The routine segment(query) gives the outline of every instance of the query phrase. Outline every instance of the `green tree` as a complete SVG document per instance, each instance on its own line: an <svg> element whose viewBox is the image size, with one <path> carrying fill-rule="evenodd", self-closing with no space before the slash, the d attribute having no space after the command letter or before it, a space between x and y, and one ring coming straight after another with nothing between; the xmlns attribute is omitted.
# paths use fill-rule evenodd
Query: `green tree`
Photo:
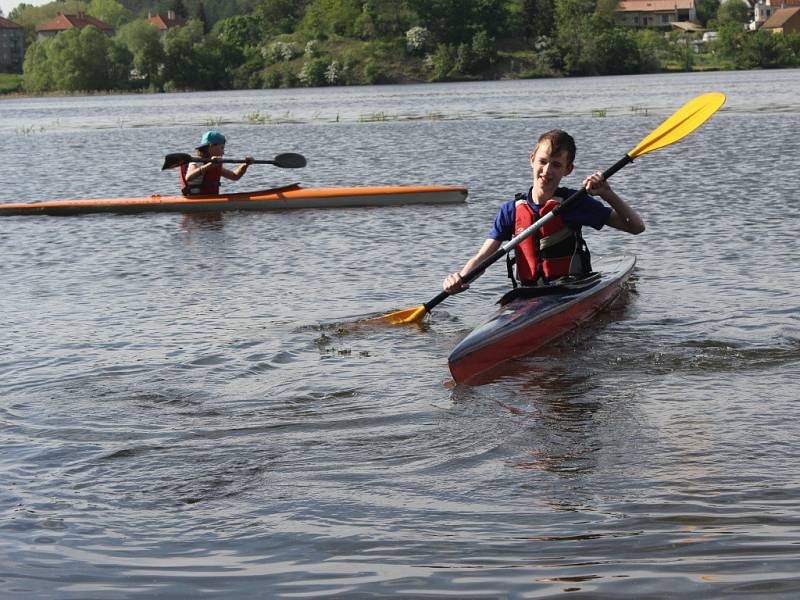
<svg viewBox="0 0 800 600"><path fill-rule="evenodd" d="M612 27L600 27L592 38L588 51L595 58L590 62L592 73L602 75L629 74L639 73L641 69L641 61L639 49L633 32L624 29Z"/></svg>
<svg viewBox="0 0 800 600"><path fill-rule="evenodd" d="M409 6L415 10L419 18L419 25L428 28L440 43L451 44L470 43L474 34L480 30L485 30L490 37L499 37L505 34L508 26L509 8L505 0L408 0Z"/></svg>
<svg viewBox="0 0 800 600"><path fill-rule="evenodd" d="M204 33L208 33L210 31L210 27L206 12L205 7L203 0L197 0L192 12L192 18L196 19L202 24Z"/></svg>
<svg viewBox="0 0 800 600"><path fill-rule="evenodd" d="M739 59L736 64L746 69L757 68L777 68L792 65L791 54L785 43L784 35L777 35L767 30L758 30L745 36Z"/></svg>
<svg viewBox="0 0 800 600"><path fill-rule="evenodd" d="M158 28L144 20L140 19L122 26L115 36L115 41L126 48L131 54L133 67L144 79L145 86L157 89L161 88L162 83L160 75L160 71L164 58L164 52Z"/></svg>
<svg viewBox="0 0 800 600"><path fill-rule="evenodd" d="M521 17L523 24L523 33L528 39L533 40L543 36L552 36L555 22L555 11L554 0L523 0L521 8Z"/></svg>
<svg viewBox="0 0 800 600"><path fill-rule="evenodd" d="M313 0L306 8L304 16L298 28L301 31L314 38L325 39L333 35L348 37L355 37L357 32L355 26L362 13L362 8L359 0Z"/></svg>
<svg viewBox="0 0 800 600"><path fill-rule="evenodd" d="M87 27L81 30L71 29L61 33L53 38L38 42L29 50L31 57L26 59L23 69L23 79L26 90L33 92L54 91L84 91L120 89L127 86L131 63L131 56L125 48L117 45L103 33L93 27Z"/></svg>
<svg viewBox="0 0 800 600"><path fill-rule="evenodd" d="M262 34L258 20L252 15L239 15L219 21L215 26L212 33L222 41L243 51L248 48L257 46L261 40Z"/></svg>
<svg viewBox="0 0 800 600"><path fill-rule="evenodd" d="M593 58L589 52L591 36L595 34L591 19L594 8L593 0L562 0L556 4L555 22L556 26L556 42L561 54L565 69L570 74L591 74L593 69L591 65Z"/></svg>
<svg viewBox="0 0 800 600"><path fill-rule="evenodd" d="M734 23L745 24L749 22L751 15L751 11L748 4L746 4L741 0L725 0L719 7L717 13L717 21L719 24Z"/></svg>
<svg viewBox="0 0 800 600"><path fill-rule="evenodd" d="M87 10L88 14L114 26L116 28L130 20L132 15L131 11L126 8L116 0L91 0Z"/></svg>
<svg viewBox="0 0 800 600"><path fill-rule="evenodd" d="M168 30L163 38L164 56L164 68L163 73L165 84L169 89L193 89L197 81L197 73L201 67L199 55L196 51L196 47L203 42L202 24L195 20L190 20L182 27Z"/></svg>
<svg viewBox="0 0 800 600"><path fill-rule="evenodd" d="M709 21L715 18L720 5L720 0L696 0L696 12L699 23L704 27L708 26Z"/></svg>
<svg viewBox="0 0 800 600"><path fill-rule="evenodd" d="M262 0L253 13L259 23L262 30L267 34L273 34L290 33L294 31L297 25L303 17L308 0Z"/></svg>

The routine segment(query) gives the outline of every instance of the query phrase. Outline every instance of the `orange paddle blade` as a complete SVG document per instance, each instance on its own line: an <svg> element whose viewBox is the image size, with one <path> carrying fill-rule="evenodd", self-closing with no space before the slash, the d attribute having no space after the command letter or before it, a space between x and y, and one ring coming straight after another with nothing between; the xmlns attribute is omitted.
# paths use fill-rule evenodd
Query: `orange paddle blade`
<svg viewBox="0 0 800 600"><path fill-rule="evenodd" d="M393 312L377 317L367 319L363 322L370 323L382 323L392 325L417 323L423 319L428 312L423 304L419 306L411 309L407 309Z"/></svg>

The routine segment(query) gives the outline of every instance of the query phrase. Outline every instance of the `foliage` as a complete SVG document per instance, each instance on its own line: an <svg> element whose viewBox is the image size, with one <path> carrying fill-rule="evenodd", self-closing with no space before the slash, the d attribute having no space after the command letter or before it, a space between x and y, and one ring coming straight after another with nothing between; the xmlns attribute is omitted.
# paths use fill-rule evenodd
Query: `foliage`
<svg viewBox="0 0 800 600"><path fill-rule="evenodd" d="M58 0L40 7L21 4L12 13L30 32L24 84L27 91L98 89L204 90L208 89L313 86L412 81L440 81L504 77L618 74L655 72L665 68L770 68L800 65L800 35L745 32L740 25L747 7L738 0L696 0L699 18L719 22L720 39L704 46L685 34L623 28L613 19L618 0ZM55 16L55 12L87 12L117 26L114 40L83 40L79 32L60 34L50 41L33 44L35 25ZM149 11L165 14L168 9L191 18L185 27L161 33L143 21ZM85 73L79 76L76 66L80 61Z"/></svg>
<svg viewBox="0 0 800 600"><path fill-rule="evenodd" d="M502 0L408 0L408 4L414 9L419 18L418 25L428 28L440 43L449 44L471 43L472 37L477 30L485 30L489 36L496 37L506 30L509 15L508 3Z"/></svg>
<svg viewBox="0 0 800 600"><path fill-rule="evenodd" d="M406 33L406 48L409 53L416 54L425 52L430 46L432 39L430 31L424 27L416 26L409 29Z"/></svg>
<svg viewBox="0 0 800 600"><path fill-rule="evenodd" d="M521 7L521 21L524 25L523 33L529 40L535 40L541 37L552 35L555 23L555 11L554 0L523 0Z"/></svg>
<svg viewBox="0 0 800 600"><path fill-rule="evenodd" d="M55 90L72 91L86 91L120 89L126 87L132 61L132 57L125 47L117 45L106 35L93 27L87 27L81 30L70 29L52 38L35 43L27 52L23 68L23 80L26 91L35 93Z"/></svg>
<svg viewBox="0 0 800 600"><path fill-rule="evenodd" d="M355 24L362 12L360 0L312 0L306 9L298 28L301 32L311 37L324 40L332 36L356 37Z"/></svg>
<svg viewBox="0 0 800 600"><path fill-rule="evenodd" d="M262 36L259 21L252 15L238 15L218 21L213 29L213 34L223 42L243 50L249 47L257 46L260 41Z"/></svg>
<svg viewBox="0 0 800 600"><path fill-rule="evenodd" d="M701 26L706 27L711 20L716 18L720 5L720 0L696 0L696 10L697 18Z"/></svg>
<svg viewBox="0 0 800 600"><path fill-rule="evenodd" d="M128 22L131 18L131 12L116 0L91 0L87 10L88 14L117 28L122 24Z"/></svg>
<svg viewBox="0 0 800 600"><path fill-rule="evenodd" d="M160 69L164 59L164 53L158 28L144 20L140 19L122 26L118 31L114 39L128 50L132 57L133 67L140 77L144 77L144 87L160 89L162 85L160 78Z"/></svg>
<svg viewBox="0 0 800 600"><path fill-rule="evenodd" d="M0 94L5 94L22 91L23 85L23 79L21 75L9 73L0 73Z"/></svg>

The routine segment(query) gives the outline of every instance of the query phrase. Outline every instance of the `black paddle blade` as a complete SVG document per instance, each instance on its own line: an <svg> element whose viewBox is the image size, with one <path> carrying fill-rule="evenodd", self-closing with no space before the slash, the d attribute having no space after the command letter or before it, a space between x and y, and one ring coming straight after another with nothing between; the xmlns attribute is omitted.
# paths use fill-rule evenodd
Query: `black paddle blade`
<svg viewBox="0 0 800 600"><path fill-rule="evenodd" d="M283 153L277 155L272 162L275 166L282 168L302 168L306 166L307 162L304 156L294 153Z"/></svg>
<svg viewBox="0 0 800 600"><path fill-rule="evenodd" d="M191 155L183 153L175 153L166 155L162 169L165 170L177 167L181 165L186 164L192 161L193 157Z"/></svg>

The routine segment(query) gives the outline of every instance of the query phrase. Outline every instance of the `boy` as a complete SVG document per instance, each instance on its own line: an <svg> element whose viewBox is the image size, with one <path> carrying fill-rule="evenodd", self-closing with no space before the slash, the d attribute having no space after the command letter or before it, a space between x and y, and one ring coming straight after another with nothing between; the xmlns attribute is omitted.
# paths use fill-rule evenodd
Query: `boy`
<svg viewBox="0 0 800 600"><path fill-rule="evenodd" d="M641 216L613 191L599 171L585 178L583 184L589 194L600 196L608 205L586 195L520 244L515 250L517 277L523 285L539 285L562 278L585 276L590 270L588 249L581 235L581 226L588 225L598 230L606 225L637 235L646 229ZM529 191L502 205L487 239L474 257L469 260L461 270L447 276L441 285L448 294L456 294L470 287L462 281L462 275L498 249L502 242L509 240L570 196L575 190L559 187L562 178L572 172L576 149L574 139L563 130L555 129L541 135L530 157L533 184Z"/></svg>

